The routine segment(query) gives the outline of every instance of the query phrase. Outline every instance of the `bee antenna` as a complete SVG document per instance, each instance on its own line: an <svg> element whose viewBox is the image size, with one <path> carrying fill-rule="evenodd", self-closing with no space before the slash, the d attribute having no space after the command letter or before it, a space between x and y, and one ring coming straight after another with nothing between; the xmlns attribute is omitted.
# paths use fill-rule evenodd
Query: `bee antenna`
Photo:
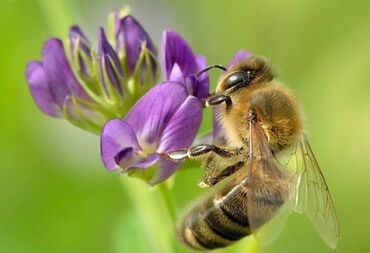
<svg viewBox="0 0 370 253"><path fill-rule="evenodd" d="M213 65L209 66L202 70L197 73L196 76L198 77L205 72L209 71L210 69L217 68L222 70L225 71L227 70L227 68L221 65L217 64L215 65Z"/></svg>

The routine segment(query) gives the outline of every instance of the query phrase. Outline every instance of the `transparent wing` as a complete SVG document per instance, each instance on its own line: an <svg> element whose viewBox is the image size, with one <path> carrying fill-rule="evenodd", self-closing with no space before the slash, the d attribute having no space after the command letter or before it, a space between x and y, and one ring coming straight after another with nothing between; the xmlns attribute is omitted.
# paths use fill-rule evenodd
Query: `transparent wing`
<svg viewBox="0 0 370 253"><path fill-rule="evenodd" d="M310 220L321 237L330 248L335 248L337 244L340 232L339 231L339 226L336 214L327 184L305 135L302 135L301 140L296 143L283 153L279 155L278 159L281 165L282 166L296 175L297 181L294 202L294 211L301 213L307 213Z"/></svg>
<svg viewBox="0 0 370 253"><path fill-rule="evenodd" d="M248 216L249 225L259 241L265 245L270 243L277 238L286 220L287 216L294 206L292 200L294 195L295 177L292 177L290 173L281 166L273 155L269 147L268 142L261 127L256 122L251 122L249 129L249 168L248 176L244 183L247 186Z"/></svg>
<svg viewBox="0 0 370 253"><path fill-rule="evenodd" d="M301 141L299 144L299 148L301 155L303 158L303 167L302 174L299 175L300 183L298 186L296 206L298 211L305 210L309 218L319 234L329 247L335 248L338 242L340 232L336 213L330 193L324 177L310 146L305 135L304 134ZM300 208L304 206L304 209Z"/></svg>
<svg viewBox="0 0 370 253"><path fill-rule="evenodd" d="M305 213L307 210L308 200L307 195L307 183L304 162L304 156L301 150L300 142L297 142L280 152L275 156L280 166L286 170L291 174L294 179L296 183L293 194L294 198L293 208L295 212L301 213Z"/></svg>

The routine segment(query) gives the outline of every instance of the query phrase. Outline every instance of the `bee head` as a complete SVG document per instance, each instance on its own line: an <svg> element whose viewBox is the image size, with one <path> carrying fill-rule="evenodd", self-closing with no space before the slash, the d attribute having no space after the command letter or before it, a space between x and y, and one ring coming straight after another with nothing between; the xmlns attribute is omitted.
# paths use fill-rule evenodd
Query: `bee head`
<svg viewBox="0 0 370 253"><path fill-rule="evenodd" d="M238 62L232 66L226 71L218 85L215 93L224 92L228 94L240 89L248 87L256 83L264 83L273 80L273 75L270 64L264 59L260 57L249 57L245 59Z"/></svg>

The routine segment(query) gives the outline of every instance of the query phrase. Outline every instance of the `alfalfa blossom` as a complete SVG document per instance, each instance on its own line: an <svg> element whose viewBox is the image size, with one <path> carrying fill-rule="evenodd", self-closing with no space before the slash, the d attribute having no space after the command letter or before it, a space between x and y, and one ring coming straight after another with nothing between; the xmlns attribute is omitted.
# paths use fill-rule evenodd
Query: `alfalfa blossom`
<svg viewBox="0 0 370 253"><path fill-rule="evenodd" d="M50 116L66 119L77 126L93 132L100 133L102 126L110 119L124 116L136 101L156 83L157 69L156 62L157 52L151 39L142 26L130 15L121 15L115 12L113 34L107 34L103 28L99 29L98 48L94 48L89 40L78 26L72 26L65 46L59 38L51 38L45 42L42 52L42 61L32 61L28 63L26 74L30 90L35 101L41 111Z"/></svg>
<svg viewBox="0 0 370 253"><path fill-rule="evenodd" d="M101 136L101 157L104 164L107 169L112 170L120 169L124 172L133 173L142 177L152 185L161 182L170 176L176 171L180 164L168 160L163 154L173 150L182 149L190 147L199 129L202 119L202 104L199 99L189 94L185 86L180 83L168 81L158 85L153 88L145 95L141 98L129 112L124 120L116 119L109 121L104 127Z"/></svg>
<svg viewBox="0 0 370 253"><path fill-rule="evenodd" d="M101 137L101 155L103 163L108 170L114 170L119 169L123 172L132 173L143 178L153 185L161 182L173 174L181 164L168 160L164 154L174 150L189 148L193 142L200 127L202 116L202 100L208 96L209 90L209 80L207 72L197 77L197 73L206 67L205 57L196 55L186 41L175 32L166 29L163 34L161 64L164 82L154 87L134 105L124 120L118 119L111 120L104 126Z"/></svg>

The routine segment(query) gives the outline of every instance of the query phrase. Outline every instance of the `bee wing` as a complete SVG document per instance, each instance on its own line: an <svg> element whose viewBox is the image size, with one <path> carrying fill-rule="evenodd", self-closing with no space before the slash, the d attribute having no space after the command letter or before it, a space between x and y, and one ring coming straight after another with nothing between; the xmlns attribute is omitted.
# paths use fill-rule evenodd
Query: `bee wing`
<svg viewBox="0 0 370 253"><path fill-rule="evenodd" d="M336 213L330 193L324 177L305 135L303 135L301 140L297 145L297 150L295 156L296 159L302 159L296 162L297 166L300 162L302 165L298 167L297 174L298 181L295 202L295 211L300 213L305 212L321 237L330 248L335 248L338 242L340 232Z"/></svg>
<svg viewBox="0 0 370 253"><path fill-rule="evenodd" d="M300 142L296 142L288 148L282 151L277 154L277 161L279 162L280 166L284 168L292 174L295 179L296 186L294 191L293 210L298 213L306 213L308 204L307 201L307 196L306 198L307 192L306 175L304 172L305 170L303 153L301 150Z"/></svg>
<svg viewBox="0 0 370 253"><path fill-rule="evenodd" d="M265 245L270 243L276 239L284 224L289 213L293 208L293 199L296 182L288 170L285 170L273 155L269 146L265 135L262 128L255 122L250 122L249 129L249 161L248 176L244 183L247 188L248 214L248 218L249 224L253 232L261 243Z"/></svg>

